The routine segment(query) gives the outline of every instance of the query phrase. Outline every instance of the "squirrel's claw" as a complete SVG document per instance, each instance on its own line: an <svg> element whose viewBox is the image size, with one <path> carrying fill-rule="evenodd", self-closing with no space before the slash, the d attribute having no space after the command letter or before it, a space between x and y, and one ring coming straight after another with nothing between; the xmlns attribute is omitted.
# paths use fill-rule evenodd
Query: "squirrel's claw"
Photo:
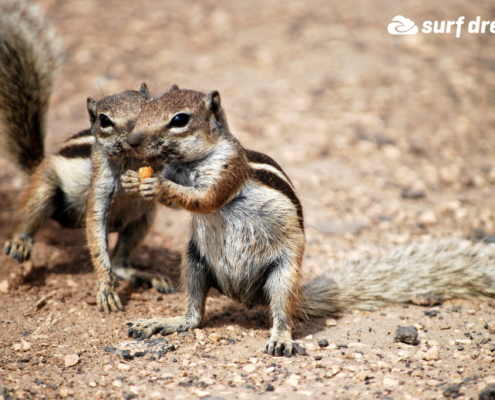
<svg viewBox="0 0 495 400"><path fill-rule="evenodd" d="M122 186L126 191L128 193L138 193L139 191L140 181L139 174L135 171L129 170L124 174L122 175L121 180Z"/></svg>
<svg viewBox="0 0 495 400"><path fill-rule="evenodd" d="M28 260L30 257L32 249L32 244L17 238L11 241L6 241L4 248L4 253L9 256L16 259L21 263Z"/></svg>
<svg viewBox="0 0 495 400"><path fill-rule="evenodd" d="M285 335L272 335L267 343L265 347L265 352L270 355L277 356L281 356L290 357L294 354L307 355L306 349L302 342L298 342L294 341L290 337L285 337Z"/></svg>
<svg viewBox="0 0 495 400"><path fill-rule="evenodd" d="M107 313L114 311L123 311L123 307L119 297L114 288L109 285L105 285L101 288L98 288L97 299L97 304L100 311Z"/></svg>

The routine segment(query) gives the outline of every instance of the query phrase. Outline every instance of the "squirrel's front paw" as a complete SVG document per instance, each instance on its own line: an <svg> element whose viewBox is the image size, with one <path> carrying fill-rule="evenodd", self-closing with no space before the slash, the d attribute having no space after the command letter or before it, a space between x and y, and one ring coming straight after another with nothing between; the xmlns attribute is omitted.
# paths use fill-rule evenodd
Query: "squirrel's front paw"
<svg viewBox="0 0 495 400"><path fill-rule="evenodd" d="M128 193L137 193L139 192L140 182L140 178L138 172L130 170L121 176L121 180L122 186Z"/></svg>
<svg viewBox="0 0 495 400"><path fill-rule="evenodd" d="M142 179L139 187L139 191L142 196L147 200L153 200L158 198L161 194L161 184L164 179L159 176L155 176L153 177Z"/></svg>
<svg viewBox="0 0 495 400"><path fill-rule="evenodd" d="M31 252L33 247L32 243L22 239L17 236L10 241L6 241L4 247L4 253L9 256L16 259L20 262L24 262L30 258Z"/></svg>
<svg viewBox="0 0 495 400"><path fill-rule="evenodd" d="M267 343L265 347L265 352L270 355L279 356L291 357L293 354L297 353L301 355L306 355L306 349L301 342L293 341L290 335L280 334L276 335L272 335Z"/></svg>
<svg viewBox="0 0 495 400"><path fill-rule="evenodd" d="M115 311L123 310L122 304L113 284L109 283L99 284L97 291L97 304L100 311L108 313Z"/></svg>

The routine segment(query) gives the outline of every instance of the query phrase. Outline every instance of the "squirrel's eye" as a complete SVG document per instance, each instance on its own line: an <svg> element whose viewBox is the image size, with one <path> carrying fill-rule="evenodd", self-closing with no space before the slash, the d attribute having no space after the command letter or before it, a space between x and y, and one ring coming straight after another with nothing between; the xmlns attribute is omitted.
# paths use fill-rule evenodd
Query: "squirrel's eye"
<svg viewBox="0 0 495 400"><path fill-rule="evenodd" d="M113 122L111 121L109 117L104 114L100 114L99 117L100 122L100 126L103 128L107 128L108 127L113 126Z"/></svg>
<svg viewBox="0 0 495 400"><path fill-rule="evenodd" d="M188 123L190 119L189 115L185 113L179 113L173 117L169 123L169 127L172 128L178 128L185 127Z"/></svg>

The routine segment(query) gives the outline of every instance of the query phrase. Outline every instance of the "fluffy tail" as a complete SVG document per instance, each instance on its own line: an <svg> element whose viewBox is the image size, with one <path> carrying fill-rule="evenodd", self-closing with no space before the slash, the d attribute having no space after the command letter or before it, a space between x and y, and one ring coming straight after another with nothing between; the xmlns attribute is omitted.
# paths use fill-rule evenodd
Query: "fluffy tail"
<svg viewBox="0 0 495 400"><path fill-rule="evenodd" d="M54 76L59 66L61 58L58 43L54 36L54 30L45 23L40 9L24 0L0 0L0 151L9 159L20 167L24 172L31 174L35 167L40 163L44 156L45 119L53 84Z"/></svg>
<svg viewBox="0 0 495 400"><path fill-rule="evenodd" d="M463 298L481 295L495 297L495 245L471 242L459 239L444 239L398 247L381 256L353 262L343 262L337 265L334 270L307 283L303 288L302 302L296 315L301 318L329 316L333 314L353 309L371 309L391 303L406 303L418 298L434 295L444 298Z"/></svg>

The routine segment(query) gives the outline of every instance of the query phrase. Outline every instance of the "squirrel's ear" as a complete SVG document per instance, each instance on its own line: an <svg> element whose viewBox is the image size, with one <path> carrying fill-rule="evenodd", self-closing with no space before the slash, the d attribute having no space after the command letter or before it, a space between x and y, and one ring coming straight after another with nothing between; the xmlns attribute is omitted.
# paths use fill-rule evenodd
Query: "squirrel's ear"
<svg viewBox="0 0 495 400"><path fill-rule="evenodd" d="M178 91L179 89L178 85L175 84L171 86L169 90L169 94L171 92Z"/></svg>
<svg viewBox="0 0 495 400"><path fill-rule="evenodd" d="M148 100L151 100L151 96L148 88L146 84L146 83L143 82L140 87L140 92L145 95Z"/></svg>
<svg viewBox="0 0 495 400"><path fill-rule="evenodd" d="M222 124L222 120L219 113L221 106L221 102L220 95L218 91L212 91L207 95L206 100L206 104L208 108L213 114L215 118L216 121L220 124Z"/></svg>
<svg viewBox="0 0 495 400"><path fill-rule="evenodd" d="M91 125L93 125L96 120L96 114L97 102L94 98L88 97L87 102L87 109L89 114Z"/></svg>
<svg viewBox="0 0 495 400"><path fill-rule="evenodd" d="M212 112L216 114L220 109L221 105L221 101L219 92L217 91L212 91L207 95L207 99L206 100L207 106Z"/></svg>

